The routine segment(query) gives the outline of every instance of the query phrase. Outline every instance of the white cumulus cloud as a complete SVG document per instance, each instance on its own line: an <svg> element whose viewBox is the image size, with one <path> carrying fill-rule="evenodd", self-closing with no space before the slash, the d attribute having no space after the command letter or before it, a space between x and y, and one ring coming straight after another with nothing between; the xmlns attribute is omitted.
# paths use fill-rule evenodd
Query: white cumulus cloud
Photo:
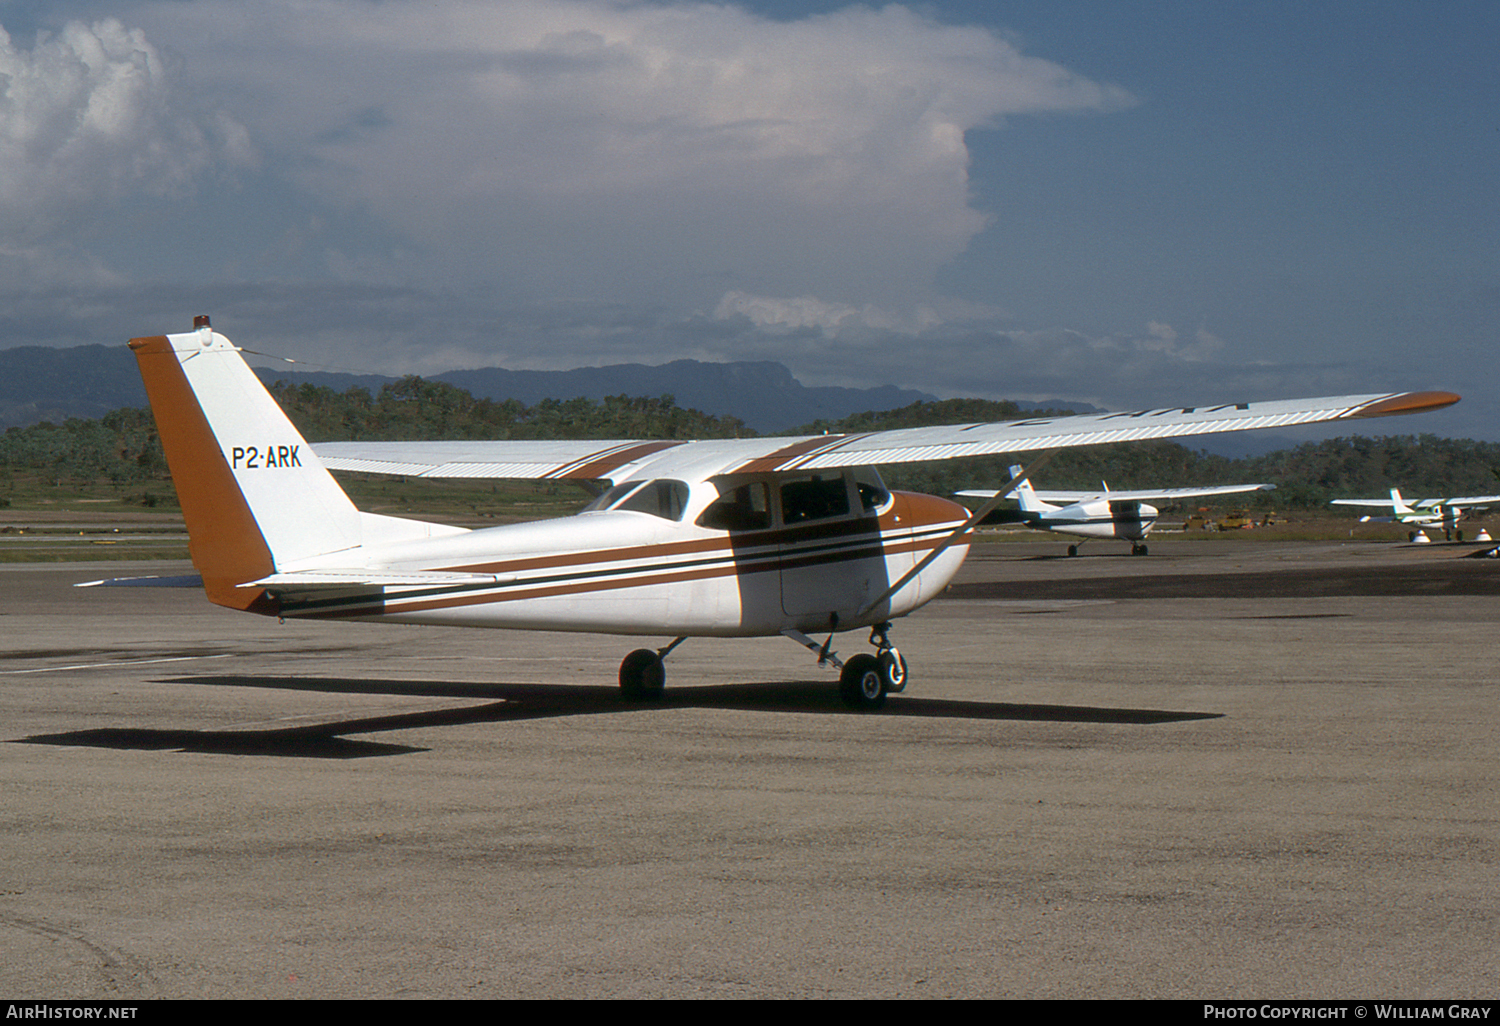
<svg viewBox="0 0 1500 1026"><path fill-rule="evenodd" d="M208 132L174 107L169 79L160 53L140 29L128 28L115 18L88 23L72 20L57 34L40 36L30 49L20 46L0 27L0 229L9 248L52 231L75 209L133 194L167 195L183 188L211 162L214 149L236 139L243 146L243 134L230 122L221 120Z"/></svg>
<svg viewBox="0 0 1500 1026"><path fill-rule="evenodd" d="M371 212L415 244L410 274L515 292L713 305L725 292L824 297L827 302L890 305L930 288L937 269L964 248L986 219L969 201L965 133L1019 114L1108 110L1132 102L1127 94L1025 54L987 28L946 25L914 9L861 7L793 20L773 20L730 4L559 0L198 0L134 8L153 36L173 41L195 86L253 128L257 144L280 157L280 171L325 201Z"/></svg>

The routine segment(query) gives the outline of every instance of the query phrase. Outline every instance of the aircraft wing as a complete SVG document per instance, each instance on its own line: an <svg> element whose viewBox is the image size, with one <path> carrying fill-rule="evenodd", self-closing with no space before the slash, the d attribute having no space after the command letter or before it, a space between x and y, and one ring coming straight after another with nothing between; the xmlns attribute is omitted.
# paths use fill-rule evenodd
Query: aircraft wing
<svg viewBox="0 0 1500 1026"><path fill-rule="evenodd" d="M1387 416L1439 409L1459 400L1454 393L1429 391L1287 400L915 428L852 434L689 441L538 441L534 440L322 443L312 447L328 469L433 477L610 480L667 477L702 480L719 475L780 472L926 461L1037 450Z"/></svg>
<svg viewBox="0 0 1500 1026"><path fill-rule="evenodd" d="M1500 503L1500 495L1489 495L1485 496L1470 496L1403 501L1403 504L1414 510L1432 510L1439 507L1450 506L1459 506L1464 507ZM1331 504L1388 508L1394 508L1395 500L1387 499L1345 499L1331 500Z"/></svg>
<svg viewBox="0 0 1500 1026"><path fill-rule="evenodd" d="M1045 491L1035 490L1034 495L1042 501L1055 504L1071 504L1101 499L1112 501L1168 501L1185 498L1240 493L1262 490L1274 490L1276 485L1261 483L1189 488L1146 490ZM987 498L994 496L995 491L967 490L955 494L966 497Z"/></svg>
<svg viewBox="0 0 1500 1026"><path fill-rule="evenodd" d="M1485 496L1473 496L1455 497L1431 501L1433 505L1448 506L1465 506L1483 505L1500 502L1500 495L1489 495Z"/></svg>

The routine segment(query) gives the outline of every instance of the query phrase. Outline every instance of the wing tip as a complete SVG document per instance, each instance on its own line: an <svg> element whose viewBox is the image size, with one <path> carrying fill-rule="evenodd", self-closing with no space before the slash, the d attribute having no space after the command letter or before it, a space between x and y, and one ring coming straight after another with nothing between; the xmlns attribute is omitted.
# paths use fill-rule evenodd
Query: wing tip
<svg viewBox="0 0 1500 1026"><path fill-rule="evenodd" d="M1362 407L1350 416L1358 418L1409 414L1440 409L1457 403L1461 398L1458 394L1446 391L1435 391L1428 391L1401 393L1372 402Z"/></svg>

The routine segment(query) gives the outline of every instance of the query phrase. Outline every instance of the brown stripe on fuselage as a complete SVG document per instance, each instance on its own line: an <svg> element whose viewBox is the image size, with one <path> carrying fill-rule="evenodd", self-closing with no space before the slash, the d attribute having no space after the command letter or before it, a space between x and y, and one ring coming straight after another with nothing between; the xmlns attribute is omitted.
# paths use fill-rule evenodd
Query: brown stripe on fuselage
<svg viewBox="0 0 1500 1026"><path fill-rule="evenodd" d="M271 555L167 336L163 336L132 339L129 344L136 356L190 538L189 549L210 601L233 608L260 611L264 589L236 587L275 572Z"/></svg>
<svg viewBox="0 0 1500 1026"><path fill-rule="evenodd" d="M730 533L726 535L655 545L572 551L524 558L447 565L433 569L438 571L501 574L602 563L664 558L723 550L727 552L796 544L806 540L880 531L910 530L939 524L961 522L968 514L959 506L938 497L896 492L898 503L876 520L867 517L833 519L786 527Z"/></svg>
<svg viewBox="0 0 1500 1026"><path fill-rule="evenodd" d="M295 603L288 604L281 612L287 616L309 619L339 619L354 616L397 614L570 595L692 581L739 575L746 572L738 561L678 571L631 572L631 568L621 568L628 576L555 583L534 587L518 582L503 592L459 595L404 602L400 596L382 596L361 609L299 612ZM871 535L872 545L842 552L791 554L786 558L770 552L757 560L753 573L778 573L784 570L839 561L930 550L942 539L878 541Z"/></svg>

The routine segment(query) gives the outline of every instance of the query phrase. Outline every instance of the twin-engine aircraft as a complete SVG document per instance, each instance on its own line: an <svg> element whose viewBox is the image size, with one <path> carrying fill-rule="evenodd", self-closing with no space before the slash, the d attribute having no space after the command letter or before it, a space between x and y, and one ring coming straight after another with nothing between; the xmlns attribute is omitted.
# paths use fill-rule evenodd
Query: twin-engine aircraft
<svg viewBox="0 0 1500 1026"><path fill-rule="evenodd" d="M688 637L787 636L817 653L819 664L841 668L839 693L854 708L875 708L906 685L906 664L889 639L890 624L943 592L967 554L971 528L1045 460L1042 454L974 513L947 499L887 490L874 465L1411 413L1450 405L1460 397L1446 392L1401 393L1188 408L808 437L683 441L344 442L309 446L226 337L212 331L206 316L192 332L131 340L189 531L192 557L209 600L227 607L274 616L657 636L676 640L625 656L618 681L626 697L649 698L662 693L666 657ZM329 473L332 469L427 477L500 478L607 482L608 488L576 516L472 530L358 511ZM841 659L831 650L836 633L868 628L874 651ZM821 645L808 634L828 632Z"/></svg>
<svg viewBox="0 0 1500 1026"><path fill-rule="evenodd" d="M1421 528L1440 525L1444 531L1445 539L1463 541L1463 533L1455 530L1457 523L1465 518L1467 510L1472 511L1474 507L1500 502L1500 495L1424 499L1409 503L1403 500L1399 489L1392 487L1389 499L1334 499L1331 504L1387 508L1393 512L1390 516L1362 516L1360 523L1370 522L1383 523L1397 522L1412 525L1416 528L1409 533L1409 540L1416 541L1420 537L1426 540Z"/></svg>
<svg viewBox="0 0 1500 1026"><path fill-rule="evenodd" d="M1031 528L1091 538L1118 538L1132 541L1131 554L1145 556L1149 551L1144 539L1156 522L1159 511L1145 500L1172 501L1187 498L1275 489L1272 484L1250 484L1154 490L1111 490L1102 481L1100 491L1035 491L1029 480L1022 480L1012 491L1019 505L1018 521ZM965 490L957 493L959 497L991 499L999 493L993 491ZM1021 478L1023 467L1015 464L1009 468L1012 478ZM1077 556L1080 543L1069 545L1068 556Z"/></svg>

